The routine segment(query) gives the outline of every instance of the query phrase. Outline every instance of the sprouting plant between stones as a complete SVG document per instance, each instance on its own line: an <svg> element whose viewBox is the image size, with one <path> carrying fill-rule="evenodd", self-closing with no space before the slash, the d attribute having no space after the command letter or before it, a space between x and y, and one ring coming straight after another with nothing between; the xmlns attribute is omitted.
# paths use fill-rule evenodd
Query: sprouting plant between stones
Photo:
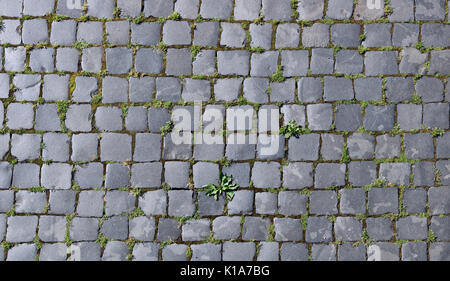
<svg viewBox="0 0 450 281"><path fill-rule="evenodd" d="M210 184L203 186L203 188L206 188L206 195L209 196L213 196L216 201L217 201L222 194L225 194L227 200L232 200L234 196L235 191L239 188L239 184L233 184L233 181L232 176L228 175L220 174L220 177L218 185Z"/></svg>
<svg viewBox="0 0 450 281"><path fill-rule="evenodd" d="M308 132L308 129L305 129L298 125L295 120L290 120L288 124L281 127L280 130L280 134L284 135L285 138L288 139L292 136L296 137L297 138L302 134L304 134Z"/></svg>
<svg viewBox="0 0 450 281"><path fill-rule="evenodd" d="M160 129L162 136L164 136L168 134L172 131L174 127L174 123L171 121L167 121L165 125L160 127Z"/></svg>

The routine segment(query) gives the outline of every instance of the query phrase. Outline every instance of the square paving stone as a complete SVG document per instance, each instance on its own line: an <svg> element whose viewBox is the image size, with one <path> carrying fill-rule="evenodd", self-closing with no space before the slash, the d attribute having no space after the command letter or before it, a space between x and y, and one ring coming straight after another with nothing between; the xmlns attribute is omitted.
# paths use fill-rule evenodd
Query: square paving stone
<svg viewBox="0 0 450 281"><path fill-rule="evenodd" d="M395 106L391 105L381 106L369 105L365 110L365 115L363 123L365 129L373 131L385 131L394 129L395 115Z"/></svg>
<svg viewBox="0 0 450 281"><path fill-rule="evenodd" d="M244 98L250 102L262 103L266 103L268 102L268 98L269 80L265 78L257 78L251 77L246 79L245 78L243 85L243 94Z"/></svg>
<svg viewBox="0 0 450 281"><path fill-rule="evenodd" d="M164 175L165 183L166 183L172 188L183 188L187 187L189 180L189 172L190 164L187 162L179 162L172 161L168 162L165 162L164 169Z"/></svg>
<svg viewBox="0 0 450 281"><path fill-rule="evenodd" d="M115 48L110 48L106 49L106 70L111 74L123 74L127 73L131 70L132 66L132 50L128 48L124 47L119 47Z"/></svg>
<svg viewBox="0 0 450 281"><path fill-rule="evenodd" d="M221 34L220 45L221 45L232 48L242 48L245 46L246 42L246 32L239 23L230 23L222 22L221 25L222 32Z"/></svg>
<svg viewBox="0 0 450 281"><path fill-rule="evenodd" d="M416 20L422 21L431 20L443 20L445 16L445 1L433 0L418 0L416 3L416 8L415 12Z"/></svg>
<svg viewBox="0 0 450 281"><path fill-rule="evenodd" d="M386 241L390 240L393 236L392 222L387 218L380 217L378 218L367 218L366 221L366 226L367 232L370 238L376 241Z"/></svg>
<svg viewBox="0 0 450 281"><path fill-rule="evenodd" d="M424 240L428 237L427 224L427 219L414 216L407 216L409 217L399 219L396 224L397 234L397 238L403 240Z"/></svg>
<svg viewBox="0 0 450 281"><path fill-rule="evenodd" d="M6 20L2 21L2 28L0 34L0 42L3 44L20 44L22 40L21 39L21 32L20 21L18 20Z"/></svg>
<svg viewBox="0 0 450 281"><path fill-rule="evenodd" d="M218 51L217 56L218 72L223 75L248 75L249 71L249 55L250 55L248 51L234 50L236 51Z"/></svg>
<svg viewBox="0 0 450 281"><path fill-rule="evenodd" d="M375 149L376 158L392 158L400 156L401 147L400 140L400 136L381 135L376 137L376 151Z"/></svg>
<svg viewBox="0 0 450 281"><path fill-rule="evenodd" d="M304 50L295 51L293 50L283 50L281 53L281 64L283 68L283 77L300 76L304 76L307 74L309 62L309 56L308 51Z"/></svg>
<svg viewBox="0 0 450 281"><path fill-rule="evenodd" d="M16 158L20 161L36 159L40 157L40 153L41 147L42 136L37 134L25 134L21 135L13 134L11 140L11 155Z"/></svg>
<svg viewBox="0 0 450 281"><path fill-rule="evenodd" d="M298 84L298 95L299 99L303 102L315 102L319 101L322 97L323 93L323 87L322 82L320 78L306 77L308 78L303 78L299 79Z"/></svg>
<svg viewBox="0 0 450 281"><path fill-rule="evenodd" d="M15 72L24 71L25 66L26 54L26 50L24 47L20 46L18 47L11 47L5 48L4 61L4 69L7 71L13 71Z"/></svg>
<svg viewBox="0 0 450 281"><path fill-rule="evenodd" d="M397 122L399 126L400 129L408 131L411 130L420 129L422 126L422 105L408 104L398 104L397 107Z"/></svg>
<svg viewBox="0 0 450 281"><path fill-rule="evenodd" d="M341 261L365 261L366 259L366 249L364 245L360 245L354 246L350 244L344 244L338 246L338 260Z"/></svg>
<svg viewBox="0 0 450 281"><path fill-rule="evenodd" d="M290 216L294 216L306 213L307 196L293 191L280 191L278 197L278 211L281 215Z"/></svg>
<svg viewBox="0 0 450 281"><path fill-rule="evenodd" d="M310 199L310 210L312 214L324 215L337 214L337 195L335 191L325 190L316 190L311 192Z"/></svg>
<svg viewBox="0 0 450 281"><path fill-rule="evenodd" d="M185 224L182 227L182 240L185 241L201 241L209 237L210 235L210 223L209 219L197 219L195 220L190 220Z"/></svg>
<svg viewBox="0 0 450 281"><path fill-rule="evenodd" d="M199 192L197 193L198 199L197 198L198 204L198 212L200 216L205 216L222 215L223 213L225 201L224 196L220 196L216 201L213 196L208 196L207 197L206 192Z"/></svg>
<svg viewBox="0 0 450 281"><path fill-rule="evenodd" d="M365 213L365 205L366 197L364 189L360 188L353 188L351 189L343 189L339 191L340 197L340 209L341 213L346 214L360 214Z"/></svg>
<svg viewBox="0 0 450 281"><path fill-rule="evenodd" d="M169 46L174 45L187 45L191 44L191 29L189 23L185 21L168 21L164 24L162 34L163 42Z"/></svg>
<svg viewBox="0 0 450 281"><path fill-rule="evenodd" d="M173 11L173 1L157 0L145 0L144 3L144 11L145 17L167 17L171 15Z"/></svg>
<svg viewBox="0 0 450 281"><path fill-rule="evenodd" d="M359 24L343 23L337 23L331 26L331 42L335 45L345 47L358 47L360 44L360 30L361 28Z"/></svg>
<svg viewBox="0 0 450 281"><path fill-rule="evenodd" d="M175 144L172 139L172 136L168 136L164 137L163 158L163 159L168 160L187 160L191 158L192 156L192 146L189 144Z"/></svg>
<svg viewBox="0 0 450 281"><path fill-rule="evenodd" d="M255 194L255 203L256 213L261 214L270 214L274 215L277 211L278 206L277 199L277 195L273 193L267 192L261 192Z"/></svg>
<svg viewBox="0 0 450 281"><path fill-rule="evenodd" d="M423 42L425 46L446 47L450 46L450 43L445 40L441 34L445 34L449 32L450 30L448 26L448 25L437 23L424 23L422 26L421 35L422 33L422 42Z"/></svg>
<svg viewBox="0 0 450 281"><path fill-rule="evenodd" d="M144 22L139 24L131 23L131 43L143 45L156 45L159 43L161 30L161 24L156 22Z"/></svg>
<svg viewBox="0 0 450 281"><path fill-rule="evenodd" d="M42 157L44 161L48 160L60 162L65 162L69 160L70 153L69 151L70 139L67 135L63 134L53 133L48 133L43 135L43 142L44 148L42 151Z"/></svg>
<svg viewBox="0 0 450 281"><path fill-rule="evenodd" d="M0 3L2 7L0 10L0 15L10 17L20 17L22 14L22 10L23 0L2 0Z"/></svg>
<svg viewBox="0 0 450 281"><path fill-rule="evenodd" d="M77 215L85 217L101 217L103 214L103 210L105 191L81 191L79 194L79 199L77 207Z"/></svg>
<svg viewBox="0 0 450 281"><path fill-rule="evenodd" d="M280 256L282 261L307 261L308 259L308 248L307 250L306 244L294 243L284 243L281 245Z"/></svg>
<svg viewBox="0 0 450 281"><path fill-rule="evenodd" d="M72 161L91 161L97 157L98 147L98 138L97 134L74 134L72 137L72 153L71 157Z"/></svg>
<svg viewBox="0 0 450 281"><path fill-rule="evenodd" d="M429 77L424 77L416 81L416 91L419 96L420 96L422 101L427 102L439 102L443 100L444 85L441 80L437 78Z"/></svg>
<svg viewBox="0 0 450 281"><path fill-rule="evenodd" d="M76 102L90 102L95 94L97 94L98 90L98 82L97 78L93 77L89 77L77 76L75 79L75 89L72 94L72 100Z"/></svg>
<svg viewBox="0 0 450 281"><path fill-rule="evenodd" d="M22 35L22 40L24 44L34 44L43 43L49 39L48 36L48 28L47 21L43 19L33 19L31 20L26 20L23 22Z"/></svg>
<svg viewBox="0 0 450 281"><path fill-rule="evenodd" d="M448 118L450 110L450 105L447 103L430 103L424 105L423 122L426 127L432 128L449 129L450 120Z"/></svg>
<svg viewBox="0 0 450 281"><path fill-rule="evenodd" d="M288 165L283 167L283 187L290 189L300 189L313 186L313 165L310 163L293 162Z"/></svg>
<svg viewBox="0 0 450 281"><path fill-rule="evenodd" d="M429 58L427 53L423 54L418 50L414 48L406 48L401 51L400 56L402 57L399 65L399 69L401 73L420 74L425 74L427 69L425 64Z"/></svg>
<svg viewBox="0 0 450 281"><path fill-rule="evenodd" d="M113 0L88 0L88 6L87 15L96 18L109 18L107 19L113 18L113 14L115 5L115 1Z"/></svg>
<svg viewBox="0 0 450 281"><path fill-rule="evenodd" d="M449 185L450 185L450 161L448 160L441 160L436 162L436 167L438 171L439 169L439 176L440 180L438 180L440 184Z"/></svg>
<svg viewBox="0 0 450 281"><path fill-rule="evenodd" d="M162 259L165 261L187 261L186 253L187 253L188 246L183 244L169 244L162 249ZM198 245L201 246L201 244Z"/></svg>
<svg viewBox="0 0 450 281"><path fill-rule="evenodd" d="M450 221L448 217L434 217L431 219L431 223L430 227L431 231L435 234L437 241L445 241L449 239L450 235ZM421 225L420 233L422 234L423 232L423 226ZM425 231L426 229L426 224L425 226ZM416 217L411 217L414 218ZM417 221L416 224L418 223Z"/></svg>
<svg viewBox="0 0 450 281"><path fill-rule="evenodd" d="M94 241L97 239L98 235L99 226L98 225L98 220L94 218L84 218L76 217L72 220L70 228L70 238L74 241L78 242L79 241Z"/></svg>
<svg viewBox="0 0 450 281"><path fill-rule="evenodd" d="M326 77L324 81L324 100L327 101L346 100L350 100L354 98L354 93L352 85L352 80L346 78L338 77Z"/></svg>
<svg viewBox="0 0 450 281"><path fill-rule="evenodd" d="M377 173L376 168L377 166L375 162L368 161L364 161L358 162L355 161L348 164L349 174L349 182L354 186L365 186L370 184L374 182L377 177Z"/></svg>
<svg viewBox="0 0 450 281"><path fill-rule="evenodd" d="M321 19L323 16L324 5L324 1L322 0L300 0L297 7L298 17L299 20L304 20L311 21Z"/></svg>
<svg viewBox="0 0 450 281"><path fill-rule="evenodd" d="M434 185L434 163L432 162L419 162L415 164L414 164L412 168L412 172L414 175L413 184L417 186L430 186Z"/></svg>
<svg viewBox="0 0 450 281"><path fill-rule="evenodd" d="M325 217L309 217L307 221L306 237L305 238L306 242L312 243L321 242L330 242L332 239L332 223Z"/></svg>
<svg viewBox="0 0 450 281"><path fill-rule="evenodd" d="M250 178L250 167L249 163L234 163L227 167L222 167L222 172L223 174L232 176L233 180L234 183L238 184L242 187L247 187L249 186Z"/></svg>
<svg viewBox="0 0 450 281"><path fill-rule="evenodd" d="M76 41L76 31L77 25L75 20L64 20L62 21L53 21L51 26L50 43L56 45L71 45L75 43Z"/></svg>
<svg viewBox="0 0 450 281"><path fill-rule="evenodd" d="M378 75L397 74L398 70L397 58L398 54L397 51L370 51L366 53L364 62L365 64L365 69L366 75L374 76Z"/></svg>
<svg viewBox="0 0 450 281"><path fill-rule="evenodd" d="M449 261L450 257L448 253L450 250L450 243L431 243L429 251L430 259L430 261Z"/></svg>
<svg viewBox="0 0 450 281"><path fill-rule="evenodd" d="M260 47L264 49L270 49L272 45L272 24L268 23L265 23L261 24L250 24L249 30L251 38L250 46L253 47Z"/></svg>
<svg viewBox="0 0 450 281"><path fill-rule="evenodd" d="M392 45L391 40L391 34L392 24L382 23L375 23L373 24L366 24L364 27L364 33L366 37L362 43L363 46L368 47L379 47L388 46Z"/></svg>
<svg viewBox="0 0 450 281"><path fill-rule="evenodd" d="M307 105L307 114L309 122L309 128L312 130L328 130L331 128L332 122L333 112L332 105L330 104L310 104L312 105Z"/></svg>
<svg viewBox="0 0 450 281"><path fill-rule="evenodd" d="M341 159L344 146L344 137L340 135L330 134L322 134L321 137L322 142L321 149L321 155L323 159L328 160L339 160Z"/></svg>
<svg viewBox="0 0 450 281"><path fill-rule="evenodd" d="M330 18L340 20L348 19L352 16L353 12L353 2L355 1L349 0L331 0L328 4L327 12L326 14L327 18Z"/></svg>
<svg viewBox="0 0 450 281"><path fill-rule="evenodd" d="M251 21L255 19L259 16L259 12L261 8L261 0L237 0L235 1L234 12L234 19L237 20L247 20Z"/></svg>
<svg viewBox="0 0 450 281"><path fill-rule="evenodd" d="M414 83L412 77L408 77L404 78L400 77L388 77L386 81L386 96L389 101L396 102L400 102L411 99L413 97L414 89Z"/></svg>
<svg viewBox="0 0 450 281"><path fill-rule="evenodd" d="M195 60L193 63L193 72L194 74L207 75L211 75L215 73L215 69L216 51L212 50L204 50L199 52L195 58Z"/></svg>
<svg viewBox="0 0 450 281"><path fill-rule="evenodd" d="M324 48L313 48L312 51L310 69L312 74L329 74L333 73L334 69L334 58L333 51L332 49Z"/></svg>
<svg viewBox="0 0 450 281"><path fill-rule="evenodd" d="M249 160L254 158L256 153L256 146L255 144L257 140L255 134L248 135L244 135L240 133L234 134L235 133L227 135L227 142L225 156L229 160Z"/></svg>
<svg viewBox="0 0 450 281"><path fill-rule="evenodd" d="M393 46L398 47L409 47L414 46L418 43L419 31L419 26L418 24L408 23L396 23L395 22L392 36L392 40Z"/></svg>
<svg viewBox="0 0 450 281"><path fill-rule="evenodd" d="M431 187L428 191L429 205L430 210L433 215L444 214L450 213L450 206L449 202L450 194L450 187Z"/></svg>
<svg viewBox="0 0 450 281"><path fill-rule="evenodd" d="M12 208L14 200L14 191L10 190L3 190L1 191L0 192L0 212L5 213L9 211ZM2 238L3 236L0 235Z"/></svg>
<svg viewBox="0 0 450 281"><path fill-rule="evenodd" d="M201 23L197 23L194 32L194 39L193 43L194 45L205 46L215 47L218 43L219 33L219 22L199 22Z"/></svg>
<svg viewBox="0 0 450 281"><path fill-rule="evenodd" d="M110 44L127 45L129 41L130 23L125 21L119 21L115 22L108 22L106 23L106 27L107 39Z"/></svg>
<svg viewBox="0 0 450 281"><path fill-rule="evenodd" d="M39 261L65 261L67 258L67 253L68 249L66 245L63 243L58 243L54 244L44 244L42 248L41 249L39 257Z"/></svg>
<svg viewBox="0 0 450 281"><path fill-rule="evenodd" d="M76 191L72 190L52 190L51 192L50 190L49 204L49 208L50 206L48 213L51 214L57 214L61 215L66 214L70 214L74 212L75 208Z"/></svg>
<svg viewBox="0 0 450 281"><path fill-rule="evenodd" d="M74 174L74 179L75 181L81 189L97 188L101 188L103 184L103 165L100 163L86 163L88 164L79 165L75 167L76 170Z"/></svg>
<svg viewBox="0 0 450 281"><path fill-rule="evenodd" d="M134 161L143 162L152 161L156 161L160 159L161 149L161 136L157 134L140 133L136 134L135 141L134 155L133 157Z"/></svg>
<svg viewBox="0 0 450 281"><path fill-rule="evenodd" d="M392 14L389 15L389 20L392 21L412 21L414 18L414 3L410 1L404 0L393 0L388 4L391 6L392 10Z"/></svg>
<svg viewBox="0 0 450 281"><path fill-rule="evenodd" d="M102 102L106 104L110 103L127 102L128 100L128 89L129 85L127 80L123 78L108 76L103 79Z"/></svg>
<svg viewBox="0 0 450 281"><path fill-rule="evenodd" d="M255 187L260 188L276 188L280 187L281 181L281 176L280 167L279 163L273 162L266 163L262 162L255 162L253 167L252 174L252 181Z"/></svg>
<svg viewBox="0 0 450 281"><path fill-rule="evenodd" d="M131 143L132 139L130 135L123 134L107 133L103 133L100 142L101 155L100 156L102 161L126 161L132 159L131 154Z"/></svg>
<svg viewBox="0 0 450 281"><path fill-rule="evenodd" d="M368 247L367 251L368 261L398 261L399 259L399 248L400 246L394 243L382 242L374 244L373 244Z"/></svg>
<svg viewBox="0 0 450 281"><path fill-rule="evenodd" d="M128 236L128 218L125 216L113 216L113 217L105 219L104 219L101 227L100 232L108 238L113 239L121 240L125 240Z"/></svg>
<svg viewBox="0 0 450 281"><path fill-rule="evenodd" d="M276 241L299 241L303 239L303 231L301 223L302 222L298 219L284 218L274 218L274 222L275 238Z"/></svg>
<svg viewBox="0 0 450 281"><path fill-rule="evenodd" d="M168 212L169 216L192 216L195 210L194 199L194 195L192 191L184 190L172 190L168 192L169 198L169 205Z"/></svg>
<svg viewBox="0 0 450 281"><path fill-rule="evenodd" d="M86 48L82 50L82 55L81 66L83 71L94 73L100 72L102 69L102 64L103 48L101 47L89 47L91 48Z"/></svg>
<svg viewBox="0 0 450 281"><path fill-rule="evenodd" d="M218 182L219 178L219 167L217 164L213 163L201 162L197 162L197 163L193 165L193 173L194 185L196 188L200 188L206 185L211 184L215 184Z"/></svg>
<svg viewBox="0 0 450 281"><path fill-rule="evenodd" d="M143 211L146 215L161 215L166 213L167 199L167 194L168 193L163 190L154 190L156 191L151 191L145 192L143 196L139 198L139 206Z"/></svg>
<svg viewBox="0 0 450 281"><path fill-rule="evenodd" d="M8 252L8 256L6 260L7 261L34 261L36 260L37 250L36 245L30 244L20 244L11 248Z"/></svg>
<svg viewBox="0 0 450 281"><path fill-rule="evenodd" d="M323 188L328 187L345 186L345 179L346 167L344 164L330 163L320 163L316 166L315 175L315 188Z"/></svg>
<svg viewBox="0 0 450 281"><path fill-rule="evenodd" d="M153 77L149 77L135 78L131 77L129 81L129 96L130 102L151 102L153 99L153 92L155 88L155 78Z"/></svg>
<svg viewBox="0 0 450 281"><path fill-rule="evenodd" d="M410 170L411 168L409 163L381 163L380 165L380 169L379 171L380 177L384 177L390 183L392 183L398 185L408 185L409 181L410 174Z"/></svg>
<svg viewBox="0 0 450 281"><path fill-rule="evenodd" d="M222 217L218 217L213 220L212 224L213 228L212 229L214 233L214 237L217 239L237 239L239 236L241 231L240 218L241 217L234 216L230 217L228 216L224 216Z"/></svg>
<svg viewBox="0 0 450 281"><path fill-rule="evenodd" d="M69 259L71 261L100 261L101 249L101 247L99 243L93 242L83 242L79 243L76 243L70 246L70 255L71 255Z"/></svg>
<svg viewBox="0 0 450 281"><path fill-rule="evenodd" d="M383 1L381 1L381 5L370 5L372 3L363 0L359 0L356 4L354 14L354 18L357 20L373 20L382 17L384 14L384 5Z"/></svg>
<svg viewBox="0 0 450 281"><path fill-rule="evenodd" d="M315 261L335 261L336 259L336 246L333 244L313 244L311 251L312 260Z"/></svg>
<svg viewBox="0 0 450 281"><path fill-rule="evenodd" d="M148 113L147 109L143 106L131 106L133 107L129 107L125 117L125 124L126 130L131 131L137 132L140 131L145 131L147 130L148 120Z"/></svg>
<svg viewBox="0 0 450 281"><path fill-rule="evenodd" d="M220 244L204 243L206 244L193 245L191 246L192 252L191 262L192 261L220 261L221 259L221 251L222 247Z"/></svg>
<svg viewBox="0 0 450 281"><path fill-rule="evenodd" d="M66 227L66 218L59 216L41 216L39 220L39 228L38 235L41 240L45 242L60 242L64 241L65 237Z"/></svg>
<svg viewBox="0 0 450 281"><path fill-rule="evenodd" d="M251 59L251 76L271 76L276 72L277 68L279 53L274 51L267 51L259 54L257 53L253 53Z"/></svg>
<svg viewBox="0 0 450 281"><path fill-rule="evenodd" d="M408 242L404 244L403 244L401 249L402 253L402 261L426 261L427 259L427 246L425 242Z"/></svg>
<svg viewBox="0 0 450 281"><path fill-rule="evenodd" d="M279 1L273 0L262 0L262 14L264 15L264 19L270 21L270 20L274 20L287 21L291 19L292 12L290 2L289 0L283 0Z"/></svg>
<svg viewBox="0 0 450 281"><path fill-rule="evenodd" d="M355 131L363 125L362 117L362 113L361 106L356 104L344 104L336 106L335 118L335 122L336 130L341 131Z"/></svg>
<svg viewBox="0 0 450 281"><path fill-rule="evenodd" d="M258 254L257 261L279 261L279 247L278 243L274 242L261 242L259 245L259 250Z"/></svg>
<svg viewBox="0 0 450 281"><path fill-rule="evenodd" d="M318 23L314 23L313 25L309 27L307 26L303 27L302 38L302 45L306 47L324 47L328 46L329 42L330 34L329 36L330 30L329 32L330 28L328 24Z"/></svg>
<svg viewBox="0 0 450 281"><path fill-rule="evenodd" d="M363 57L355 50L342 50L337 53L336 58L336 64L335 68L336 72L342 73L345 74L355 74L362 73L363 69Z"/></svg>
<svg viewBox="0 0 450 281"><path fill-rule="evenodd" d="M194 19L196 18L198 14L200 1L198 0L179 0L181 1L176 1L175 6L175 11L176 11L180 14L182 18L190 19Z"/></svg>
<svg viewBox="0 0 450 281"><path fill-rule="evenodd" d="M103 131L122 131L122 109L118 107L111 107L103 106L96 109L95 118L95 126L98 130Z"/></svg>
<svg viewBox="0 0 450 281"><path fill-rule="evenodd" d="M278 82L271 83L270 85L271 89L270 94L270 98L271 102L294 102L296 93L295 90L295 84L296 84L294 79L288 79L283 82L278 83Z"/></svg>
<svg viewBox="0 0 450 281"><path fill-rule="evenodd" d="M210 83L208 80L203 80L187 78L183 80L183 86L182 96L183 100L191 102L207 101L211 98Z"/></svg>
<svg viewBox="0 0 450 281"><path fill-rule="evenodd" d="M252 261L256 252L256 248L254 243L252 242L228 242L228 241L224 243L223 248L223 258L222 256L223 261Z"/></svg>
<svg viewBox="0 0 450 281"><path fill-rule="evenodd" d="M53 72L54 70L54 56L55 50L52 48L46 48L42 49L35 49L30 51L30 58L29 65L32 71L37 72ZM69 55L67 53L67 59L69 59Z"/></svg>
<svg viewBox="0 0 450 281"><path fill-rule="evenodd" d="M285 48L294 48L298 47L300 39L300 27L298 24L288 23L284 23L277 26L275 42L275 47L276 49ZM306 46L305 42L302 44ZM312 40L314 42L315 42L313 38ZM310 39L309 36L308 39Z"/></svg>
<svg viewBox="0 0 450 281"><path fill-rule="evenodd" d="M19 163L21 164L17 164L14 166L13 175L12 186L17 187L25 188L29 188L39 186L39 183L40 169L38 165L30 163Z"/></svg>
<svg viewBox="0 0 450 281"><path fill-rule="evenodd" d="M450 133L446 132L448 133L445 133L441 136L437 138L436 143L436 154L438 158L446 158L450 157Z"/></svg>
<svg viewBox="0 0 450 281"><path fill-rule="evenodd" d="M12 216L8 218L8 223L5 241L16 243L25 242L32 242L35 236L38 223L38 216Z"/></svg>
<svg viewBox="0 0 450 281"><path fill-rule="evenodd" d="M181 227L177 221L173 219L165 218L159 220L157 236L157 241L160 242L171 240L174 241L174 240L178 240L181 234Z"/></svg>
<svg viewBox="0 0 450 281"><path fill-rule="evenodd" d="M82 22L78 24L77 37L77 41L85 41L86 43L93 44L102 44L103 40L103 27L101 22L94 21L90 21L88 22Z"/></svg>
<svg viewBox="0 0 450 281"><path fill-rule="evenodd" d="M30 103L12 103L8 105L6 112L6 126L11 129L31 129L33 125L34 114L33 109L33 105Z"/></svg>
<svg viewBox="0 0 450 281"><path fill-rule="evenodd" d="M288 143L289 147L289 161L314 161L318 159L319 155L319 150L320 134L308 134L306 135L302 135L298 138L290 138Z"/></svg>
<svg viewBox="0 0 450 281"><path fill-rule="evenodd" d="M253 209L254 192L249 190L239 190L235 192L235 195L232 200L228 203L227 208L228 206L228 212L230 215L234 215L251 214Z"/></svg>
<svg viewBox="0 0 450 281"><path fill-rule="evenodd" d="M59 48L57 49L56 58L56 69L59 71L77 72L78 70L79 54L78 50L77 50L73 48ZM53 70L53 57L51 57L51 62L50 67L49 69ZM52 72L50 71L45 71L48 72Z"/></svg>
<svg viewBox="0 0 450 281"><path fill-rule="evenodd" d="M16 195L16 212L19 213L43 213L44 209L46 205L46 194L42 192L41 192L18 191Z"/></svg>
<svg viewBox="0 0 450 281"><path fill-rule="evenodd" d="M60 76L60 75L51 74L44 76L43 89L43 98L47 101L67 100L69 93L69 81L70 77L68 75L64 75Z"/></svg>
<svg viewBox="0 0 450 281"><path fill-rule="evenodd" d="M153 241L155 236L156 228L155 219L151 217L149 218L150 217L140 216L142 217L138 217L130 219L129 224L129 235L133 238L140 241Z"/></svg>
<svg viewBox="0 0 450 281"><path fill-rule="evenodd" d="M425 133L421 133L417 134L405 134L404 136L405 154L408 159L420 159L433 158L434 154L434 149L433 138L431 134Z"/></svg>
<svg viewBox="0 0 450 281"><path fill-rule="evenodd" d="M136 199L134 195L129 192L125 191L111 191L106 193L106 197L105 198L106 202L105 211L106 216L120 215L124 213L128 214L134 210Z"/></svg>
<svg viewBox="0 0 450 281"><path fill-rule="evenodd" d="M397 188L373 188L369 190L368 197L368 206L369 214L374 215L389 213L398 213L398 193Z"/></svg>
<svg viewBox="0 0 450 281"><path fill-rule="evenodd" d="M145 48L141 48L136 52L135 59L135 71L152 74L158 74L162 72L163 62L163 57L161 52L151 49Z"/></svg>
<svg viewBox="0 0 450 281"><path fill-rule="evenodd" d="M128 246L125 242L115 241L108 241L105 247L102 257L102 261L127 261L127 258L129 250Z"/></svg>
<svg viewBox="0 0 450 281"><path fill-rule="evenodd" d="M161 185L162 163L139 163L132 165L131 174L131 186L134 188L153 188L160 187Z"/></svg>

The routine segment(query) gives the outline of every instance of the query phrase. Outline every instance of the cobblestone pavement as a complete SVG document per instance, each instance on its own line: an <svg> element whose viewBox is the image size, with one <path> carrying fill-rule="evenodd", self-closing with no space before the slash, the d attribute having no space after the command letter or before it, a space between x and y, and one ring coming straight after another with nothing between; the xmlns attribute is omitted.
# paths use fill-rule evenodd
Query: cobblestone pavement
<svg viewBox="0 0 450 281"><path fill-rule="evenodd" d="M0 34L0 159L0 260L371 260L450 260L450 140L449 121L450 27L447 0L380 0L380 7L361 0L86 0L0 0L1 29ZM173 134L180 124L173 114L178 108L194 112L195 101L203 101L202 114L211 109L225 113L226 118L220 121L220 140L246 134L246 144L175 144ZM280 121L271 122L286 132L279 140L276 153L268 155L262 152L265 140L271 137L260 125L267 121L262 109L274 109ZM233 197L222 194L215 200L207 191L230 177L238 187ZM241 128L234 128L230 114L237 108L259 118Z"/></svg>

